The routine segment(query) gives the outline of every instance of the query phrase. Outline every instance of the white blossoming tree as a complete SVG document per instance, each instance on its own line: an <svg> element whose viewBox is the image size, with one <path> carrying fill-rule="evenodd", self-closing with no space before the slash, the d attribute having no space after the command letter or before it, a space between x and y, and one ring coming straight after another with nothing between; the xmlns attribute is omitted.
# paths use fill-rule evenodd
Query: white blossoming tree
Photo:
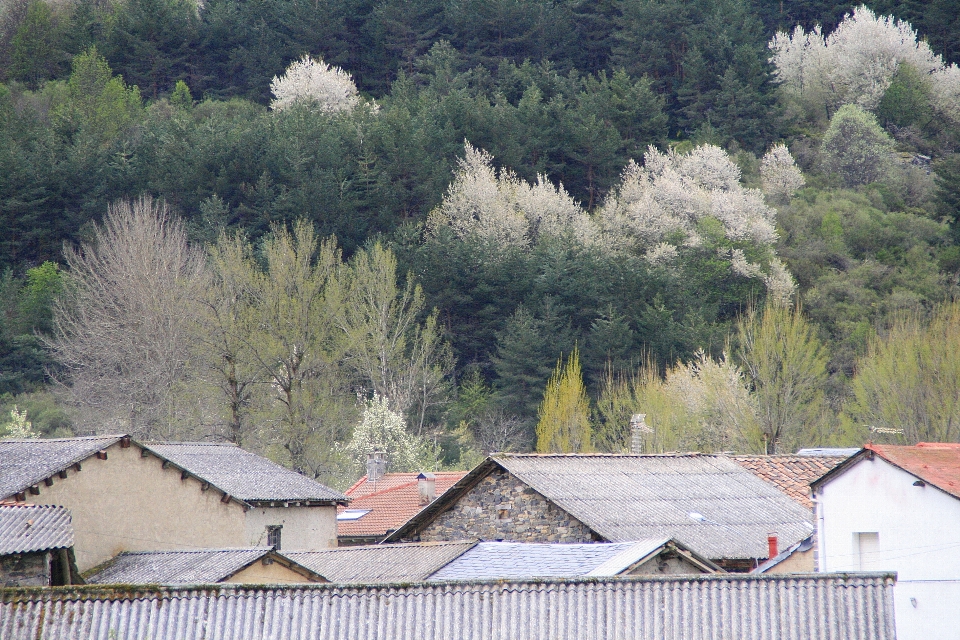
<svg viewBox="0 0 960 640"><path fill-rule="evenodd" d="M352 110L359 104L360 100L357 89L350 74L338 67L331 66L321 60L305 55L301 59L292 63L282 76L275 76L271 83L271 91L274 97L270 108L279 111L298 103L307 103L326 113L334 113Z"/></svg>
<svg viewBox="0 0 960 640"><path fill-rule="evenodd" d="M767 269L748 261L742 249L727 250L732 270L739 275L763 280L770 294L779 300L792 296L795 286L785 266L774 256L773 247L777 237L774 225L776 210L767 205L760 190L742 186L740 169L724 150L712 145L703 145L687 153L678 153L672 149L664 153L651 146L645 155L643 167L631 161L624 171L621 183L612 193L598 214L605 246L616 250L642 252L651 264L664 265L675 260L681 247L698 247L703 243L702 230L717 224L726 240L743 245L751 245L766 256ZM782 152L773 151L780 157L778 162L783 163Z"/></svg>
<svg viewBox="0 0 960 640"><path fill-rule="evenodd" d="M775 210L766 205L760 190L744 188L740 182L740 169L724 150L712 145L702 145L688 153L662 152L653 147L648 148L642 167L631 161L624 171L622 181L605 203L600 212L600 221L609 243L624 248L638 248L653 247L664 241L689 246L698 246L702 240L696 227L705 218L714 218L721 223L724 235L731 240L746 240L769 246L777 240L774 225Z"/></svg>
<svg viewBox="0 0 960 640"><path fill-rule="evenodd" d="M465 143L465 154L441 204L431 213L428 226L435 230L442 226L450 226L459 237L481 237L503 245L527 246L535 243L540 238L570 234L587 245L595 240L596 228L591 218L567 193L562 186L555 186L543 175L538 176L536 184L529 184L507 169L498 171L494 168L492 155Z"/></svg>
<svg viewBox="0 0 960 640"><path fill-rule="evenodd" d="M825 37L819 27L808 33L798 25L791 34L780 32L769 43L776 75L786 96L797 103L812 119L827 120L844 104L855 104L868 111L876 109L901 65L908 63L928 81L932 104L940 114L960 123L960 70L954 64L946 65L941 57L933 52L925 41L918 41L916 32L908 22L897 20L892 16L878 16L865 6L860 6L845 18L832 33Z"/></svg>
<svg viewBox="0 0 960 640"><path fill-rule="evenodd" d="M391 409L389 399L374 392L372 398L363 400L363 411L359 424L355 427L353 435L346 447L346 452L359 468L364 468L368 454L378 451L386 452L390 471L396 472L425 470L434 467L434 453L429 443L424 439L408 432L403 417Z"/></svg>
<svg viewBox="0 0 960 640"><path fill-rule="evenodd" d="M794 159L785 145L781 143L771 148L763 157L760 164L760 172L763 191L773 202L787 202L792 195L805 184L805 180Z"/></svg>
<svg viewBox="0 0 960 640"><path fill-rule="evenodd" d="M19 411L15 404L10 413L10 421L3 425L0 425L0 433L5 432L3 437L10 439L35 439L41 437L37 433L33 431L33 425L27 418L27 410Z"/></svg>

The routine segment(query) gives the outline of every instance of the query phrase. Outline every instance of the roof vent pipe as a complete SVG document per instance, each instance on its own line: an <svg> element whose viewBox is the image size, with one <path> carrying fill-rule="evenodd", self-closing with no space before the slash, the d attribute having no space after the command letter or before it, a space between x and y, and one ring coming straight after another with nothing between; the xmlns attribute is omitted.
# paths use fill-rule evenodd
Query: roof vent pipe
<svg viewBox="0 0 960 640"><path fill-rule="evenodd" d="M434 501L436 497L435 474L431 473L420 473L417 477L419 504L421 506L427 505Z"/></svg>
<svg viewBox="0 0 960 640"><path fill-rule="evenodd" d="M367 454L367 460L366 464L367 478L367 482L375 482L384 476L386 470L387 462L386 453L382 451L375 451Z"/></svg>
<svg viewBox="0 0 960 640"><path fill-rule="evenodd" d="M776 532L772 532L767 535L768 549L768 559L776 557L779 553L778 548L778 537Z"/></svg>

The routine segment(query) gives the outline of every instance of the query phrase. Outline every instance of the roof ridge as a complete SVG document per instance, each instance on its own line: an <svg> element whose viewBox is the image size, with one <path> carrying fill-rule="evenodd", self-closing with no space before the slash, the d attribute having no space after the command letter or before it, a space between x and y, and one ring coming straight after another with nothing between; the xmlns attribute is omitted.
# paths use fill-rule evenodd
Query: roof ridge
<svg viewBox="0 0 960 640"><path fill-rule="evenodd" d="M102 435L81 436L58 438L3 438L0 442L11 443L39 443L66 442L85 441L113 439L118 439L130 436L126 434L108 434Z"/></svg>
<svg viewBox="0 0 960 640"><path fill-rule="evenodd" d="M412 480L392 487L389 487L384 489L360 496L350 496L354 502L359 501L369 498L412 486L416 484L416 480Z"/></svg>
<svg viewBox="0 0 960 640"><path fill-rule="evenodd" d="M125 551L118 554L127 556L138 555L179 554L190 553L210 553L215 552L219 553L228 552L270 551L275 551L274 547L239 547L237 548L227 547L225 548L204 548L182 549L164 549L151 551L149 550Z"/></svg>
<svg viewBox="0 0 960 640"><path fill-rule="evenodd" d="M237 448L247 451L246 449L242 449L238 444L231 442L218 442L196 441L139 441L140 444L151 446L223 446Z"/></svg>

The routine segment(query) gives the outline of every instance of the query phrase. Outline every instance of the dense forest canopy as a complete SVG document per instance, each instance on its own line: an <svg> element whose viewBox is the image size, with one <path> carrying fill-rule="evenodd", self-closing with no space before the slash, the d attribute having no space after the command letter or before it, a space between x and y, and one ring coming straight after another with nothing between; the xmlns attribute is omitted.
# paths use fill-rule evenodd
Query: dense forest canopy
<svg viewBox="0 0 960 640"><path fill-rule="evenodd" d="M8 0L0 9L0 407L7 432L53 434L123 431L146 437L230 439L339 486L354 476L365 453L380 446L390 450L395 469L469 464L488 451L532 448L618 451L627 448L630 416L647 414L646 450L787 451L799 446L861 443L879 426L892 441L959 440L960 318L955 301L960 271L960 13L950 0L846 4L741 0L118 0Z"/></svg>

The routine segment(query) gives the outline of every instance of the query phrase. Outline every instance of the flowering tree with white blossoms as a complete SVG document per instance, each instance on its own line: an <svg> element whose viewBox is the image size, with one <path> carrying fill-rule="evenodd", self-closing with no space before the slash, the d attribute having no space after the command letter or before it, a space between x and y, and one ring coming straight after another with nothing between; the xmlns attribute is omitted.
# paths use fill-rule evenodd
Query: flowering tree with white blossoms
<svg viewBox="0 0 960 640"><path fill-rule="evenodd" d="M357 106L360 100L357 89L350 74L339 67L332 66L318 59L305 55L301 59L292 63L282 76L275 76L271 83L271 91L274 97L270 107L278 111L289 107L296 103L311 103L322 112L333 113L351 110Z"/></svg>
<svg viewBox="0 0 960 640"><path fill-rule="evenodd" d="M798 25L792 33L780 32L769 43L776 76L787 96L795 100L815 119L829 119L838 108L845 104L855 104L868 111L875 110L901 65L907 63L928 80L933 105L940 113L956 122L960 122L960 71L955 64L945 65L941 56L934 54L925 41L918 41L916 32L908 22L897 20L891 16L878 16L865 6L860 6L845 18L832 33L824 37L819 27L808 33Z"/></svg>
<svg viewBox="0 0 960 640"><path fill-rule="evenodd" d="M434 453L427 440L408 432L403 417L391 409L389 399L374 392L372 398L363 400L363 410L360 422L355 428L352 438L345 448L347 453L357 466L362 469L366 463L367 455L376 451L386 452L390 471L396 472L425 470L434 467Z"/></svg>
<svg viewBox="0 0 960 640"><path fill-rule="evenodd" d="M643 167L631 161L624 170L621 182L598 213L607 243L622 249L639 249L654 248L664 241L685 246L698 246L702 241L697 230L698 223L709 216L721 222L725 236L731 240L746 240L771 247L777 237L774 227L775 210L765 204L762 192L742 187L740 169L721 148L711 145L704 145L682 154L671 149L664 153L651 146L645 155Z"/></svg>
<svg viewBox="0 0 960 640"><path fill-rule="evenodd" d="M597 231L592 219L569 195L561 185L556 187L543 175L538 176L536 184L529 184L507 169L496 170L493 166L493 155L465 142L465 154L441 204L432 212L428 221L428 227L434 230L442 226L450 226L459 237L481 237L503 245L527 246L535 243L541 237L553 237L570 234L585 244L594 242Z"/></svg>
<svg viewBox="0 0 960 640"><path fill-rule="evenodd" d="M805 180L794 159L785 145L781 143L771 148L763 157L760 164L760 173L763 190L766 195L774 201L779 202L789 201L790 196L805 184Z"/></svg>

